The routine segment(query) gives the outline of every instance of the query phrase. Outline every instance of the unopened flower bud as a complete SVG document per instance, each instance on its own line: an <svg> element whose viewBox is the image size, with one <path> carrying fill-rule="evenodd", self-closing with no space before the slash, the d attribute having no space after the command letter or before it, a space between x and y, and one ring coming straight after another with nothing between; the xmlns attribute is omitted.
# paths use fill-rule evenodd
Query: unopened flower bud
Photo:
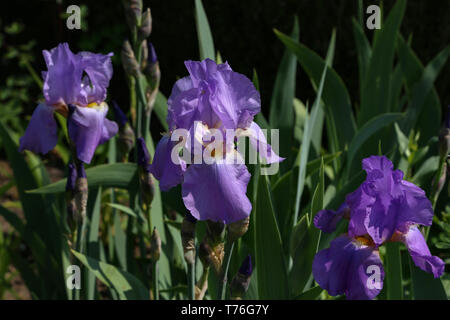
<svg viewBox="0 0 450 320"><path fill-rule="evenodd" d="M241 220L228 224L227 228L228 232L227 236L229 241L234 241L238 239L244 235L247 231L249 226L249 217L248 217Z"/></svg>
<svg viewBox="0 0 450 320"><path fill-rule="evenodd" d="M161 76L158 58L154 47L152 43L150 41L148 44L148 57L147 62L143 71L146 77L150 87L152 91L156 88L156 90L159 86Z"/></svg>
<svg viewBox="0 0 450 320"><path fill-rule="evenodd" d="M225 224L219 222L215 222L208 220L207 223L207 233L205 239L203 240L204 244L203 243L204 248L207 252L208 256L207 258L209 262L213 267L213 268L218 276L221 272L224 255L224 242L225 228Z"/></svg>
<svg viewBox="0 0 450 320"><path fill-rule="evenodd" d="M142 7L142 0L124 0L122 1L124 6L126 19L130 29L134 30L135 27L140 25L141 23Z"/></svg>
<svg viewBox="0 0 450 320"><path fill-rule="evenodd" d="M128 40L125 40L122 47L121 54L121 58L122 64L127 75L130 76L136 77L140 74L140 70L139 65L137 61L130 43Z"/></svg>
<svg viewBox="0 0 450 320"><path fill-rule="evenodd" d="M446 159L450 151L450 129L448 128L442 128L439 137L439 149L440 157Z"/></svg>
<svg viewBox="0 0 450 320"><path fill-rule="evenodd" d="M146 39L150 36L152 29L152 19L151 12L150 8L146 8L148 9L142 14L141 24L138 30L138 41L142 41Z"/></svg>
<svg viewBox="0 0 450 320"><path fill-rule="evenodd" d="M151 259L155 262L159 260L161 251L161 239L157 230L156 227L154 227L151 239L150 249Z"/></svg>
<svg viewBox="0 0 450 320"><path fill-rule="evenodd" d="M152 176L150 172L150 156L144 139L141 137L137 139L137 151L138 157L137 161L138 165L140 186L142 200L142 204L144 208L144 210L150 207L152 201L154 196L154 186Z"/></svg>
<svg viewBox="0 0 450 320"><path fill-rule="evenodd" d="M231 298L234 299L241 299L248 290L251 278L252 271L253 271L251 259L251 255L248 255L243 262L238 272L233 279L230 286Z"/></svg>
<svg viewBox="0 0 450 320"><path fill-rule="evenodd" d="M112 103L113 111L115 119L119 126L119 128L123 127L128 121L128 120L125 114L119 106L116 101L113 100Z"/></svg>
<svg viewBox="0 0 450 320"><path fill-rule="evenodd" d="M148 56L148 49L147 40L143 40L142 42L141 49L141 70L144 70L147 64Z"/></svg>
<svg viewBox="0 0 450 320"><path fill-rule="evenodd" d="M187 264L194 264L195 260L195 233L196 219L189 213L187 213L183 220L181 227L181 235L182 243L184 254L184 258Z"/></svg>
<svg viewBox="0 0 450 320"><path fill-rule="evenodd" d="M135 136L134 132L129 124L126 116L114 100L112 103L115 119L119 126L119 130L117 138L117 143L121 159L125 159L134 146Z"/></svg>
<svg viewBox="0 0 450 320"><path fill-rule="evenodd" d="M67 222L71 231L74 226L74 220L77 214L77 211L75 199L75 191L77 175L76 166L72 163L68 163L68 171L65 196L67 211Z"/></svg>
<svg viewBox="0 0 450 320"><path fill-rule="evenodd" d="M86 174L83 163L79 163L77 170L77 177L75 187L75 201L77 209L78 214L76 217L76 221L82 221L86 216L87 205L88 195L88 183Z"/></svg>
<svg viewBox="0 0 450 320"><path fill-rule="evenodd" d="M439 195L439 194L442 190L445 184L447 175L447 164L448 163L444 162L440 177L437 177L440 179L437 181L437 185L435 186L436 190L436 194ZM433 182L434 184L434 181Z"/></svg>
<svg viewBox="0 0 450 320"><path fill-rule="evenodd" d="M207 236L209 237L210 241L213 245L220 242L223 242L224 238L225 230L225 224L221 222L216 222L208 220L207 221Z"/></svg>
<svg viewBox="0 0 450 320"><path fill-rule="evenodd" d="M219 242L212 244L210 237L206 236L200 245L199 252L199 257L202 263L205 268L211 266L212 266L216 274L216 275L220 275L222 271L222 265L224 257L224 242Z"/></svg>

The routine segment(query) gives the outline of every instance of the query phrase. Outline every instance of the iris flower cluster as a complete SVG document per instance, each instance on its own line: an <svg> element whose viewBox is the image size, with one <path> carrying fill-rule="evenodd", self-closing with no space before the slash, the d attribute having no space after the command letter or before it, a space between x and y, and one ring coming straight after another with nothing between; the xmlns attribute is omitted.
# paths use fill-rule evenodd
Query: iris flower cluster
<svg viewBox="0 0 450 320"><path fill-rule="evenodd" d="M39 104L34 111L24 136L20 140L19 151L26 149L38 153L46 154L57 145L57 124L53 114L57 112L68 118L68 131L69 137L75 148L77 159L85 163L90 162L98 145L107 141L117 133L118 127L116 123L107 119L108 106L104 101L106 97L110 79L113 73L111 60L112 52L106 55L87 52L81 52L74 54L70 49L67 43L63 43L48 51L44 49L43 54L48 70L41 73L44 81L43 88L44 102Z"/></svg>
<svg viewBox="0 0 450 320"><path fill-rule="evenodd" d="M379 247L389 241L399 241L405 244L415 264L421 269L432 274L437 278L443 274L445 265L441 259L432 255L418 226L428 226L432 225L433 211L431 203L427 198L424 191L412 183L403 179L403 172L399 170L394 170L392 162L384 156L372 156L363 160L362 165L367 174L366 180L352 193L348 194L345 201L337 211L323 210L317 213L314 220L315 226L325 232L334 232L338 222L343 218L349 219L348 233L338 237L331 242L330 247L317 253L313 262L313 274L317 283L332 296L345 294L348 299L372 299L378 295L382 289L384 274L383 266L379 253ZM378 274L372 277L376 271Z"/></svg>
<svg viewBox="0 0 450 320"><path fill-rule="evenodd" d="M256 148L268 164L282 161L267 142L260 128L253 120L254 116L260 112L260 95L250 80L243 75L233 71L227 63L217 64L209 58L200 62L186 60L185 65L190 74L175 83L168 101L168 113L167 120L170 130L158 143L150 170L160 183L160 188L165 191L182 183L182 195L185 206L197 220L208 220L229 224L247 218L251 212L252 206L246 195L247 185L251 176L242 160L231 163L223 160L230 157L239 158L234 144L223 143L223 152L217 152L211 164L206 162L189 164L180 157L173 162L172 151L178 144L178 140L172 137L173 130L184 129L190 133L183 147L183 152L196 153L191 139L197 139L202 144L201 153L207 145L203 138L213 129L219 130L225 135L226 130L235 130L237 136L248 136L252 146Z"/></svg>

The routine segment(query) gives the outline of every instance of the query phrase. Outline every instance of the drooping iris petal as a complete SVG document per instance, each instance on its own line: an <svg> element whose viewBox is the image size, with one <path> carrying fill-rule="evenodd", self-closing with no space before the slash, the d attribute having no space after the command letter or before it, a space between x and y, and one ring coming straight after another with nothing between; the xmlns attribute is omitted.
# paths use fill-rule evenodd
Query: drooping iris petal
<svg viewBox="0 0 450 320"><path fill-rule="evenodd" d="M81 52L77 54L81 57L81 66L88 76L83 79L82 85L83 84L82 90L86 92L88 103L100 103L106 99L107 90L113 71L111 59L113 52L106 55L87 52Z"/></svg>
<svg viewBox="0 0 450 320"><path fill-rule="evenodd" d="M41 103L36 108L33 113L30 121L23 137L20 138L20 142L19 151L23 151L25 149L32 151L36 153L46 154L55 147L58 138L57 133L57 124L53 114L53 108Z"/></svg>
<svg viewBox="0 0 450 320"><path fill-rule="evenodd" d="M102 135L104 138L104 130L107 131L104 126L104 120L108 109L105 103L100 106L93 108L69 106L70 110L68 124L68 133L71 140L75 145L78 159L86 163L90 163L97 147L102 140Z"/></svg>
<svg viewBox="0 0 450 320"><path fill-rule="evenodd" d="M66 104L70 103L83 105L87 104L87 98L84 92L80 92L83 69L81 62L81 56L72 53L67 43L62 43L50 51L44 50L43 55L46 62L48 71L42 73L44 81L43 88L43 92L47 105Z"/></svg>
<svg viewBox="0 0 450 320"><path fill-rule="evenodd" d="M253 84L248 78L241 74L228 70L224 71L219 71L211 76L215 80L216 90L214 95L210 96L211 106L222 122L225 128L247 128L253 119L253 116L260 112L260 96Z"/></svg>
<svg viewBox="0 0 450 320"><path fill-rule="evenodd" d="M332 296L345 294L348 299L372 299L378 295L382 289L384 277L384 272L382 263L377 252L371 248L356 242L347 236L341 236L332 241L329 248L322 250L316 254L312 267L314 280Z"/></svg>
<svg viewBox="0 0 450 320"><path fill-rule="evenodd" d="M414 262L418 267L424 271L432 273L435 278L442 276L445 268L445 263L438 257L432 256L424 238L417 226L411 226L408 231L404 236L404 241L407 248Z"/></svg>
<svg viewBox="0 0 450 320"><path fill-rule="evenodd" d="M118 126L116 122L110 120L105 118L104 121L103 125L102 134L100 138L99 144L102 144L106 142L110 139L117 134L118 130Z"/></svg>
<svg viewBox="0 0 450 320"><path fill-rule="evenodd" d="M186 164L183 160L179 158L177 149L174 149L176 143L172 141L169 136L164 136L159 142L156 148L154 158L150 168L150 172L152 173L155 178L159 180L161 190L166 191L177 185L182 182L183 177L183 173L186 168ZM172 159L172 151L174 152L174 156L176 159ZM176 162L172 161L176 160Z"/></svg>
<svg viewBox="0 0 450 320"><path fill-rule="evenodd" d="M245 130L240 131L239 136L249 136L250 143L254 150L256 150L259 154L265 160L267 164L275 163L283 161L286 158L279 157L272 149L271 145L268 143L264 134L260 127L254 122L252 122L249 128Z"/></svg>
<svg viewBox="0 0 450 320"><path fill-rule="evenodd" d="M220 164L216 163L211 165L203 164L196 164L190 165L185 174L182 186L182 194L184 203L186 207L197 220L209 220L228 224L245 218L249 216L252 207L250 202L246 195L247 185L250 179L250 174L244 164Z"/></svg>
<svg viewBox="0 0 450 320"><path fill-rule="evenodd" d="M348 211L348 207L344 202L337 211L329 210L322 210L317 213L314 218L314 223L315 227L326 233L331 233L335 231L337 224L343 217L346 211Z"/></svg>
<svg viewBox="0 0 450 320"><path fill-rule="evenodd" d="M411 224L418 224L426 226L430 226L432 223L433 215L433 211L431 202L426 196L425 191L420 188L412 183L404 180L401 180L401 187L404 194L403 204L401 208L400 215L397 228L401 231L404 231L406 227Z"/></svg>

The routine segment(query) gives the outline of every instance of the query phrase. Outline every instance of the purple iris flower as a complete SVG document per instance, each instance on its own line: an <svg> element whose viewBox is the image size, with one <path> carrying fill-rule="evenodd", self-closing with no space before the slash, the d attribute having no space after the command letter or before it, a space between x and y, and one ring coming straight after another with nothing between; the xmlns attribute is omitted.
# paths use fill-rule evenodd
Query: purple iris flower
<svg viewBox="0 0 450 320"><path fill-rule="evenodd" d="M68 135L76 147L78 159L86 163L90 163L96 148L100 144L105 142L117 133L118 127L116 123L105 118L109 107L104 101L107 93L107 88L113 73L111 59L112 53L105 55L86 52L72 53L67 43L63 43L48 51L44 49L43 54L47 67L47 71L42 72L44 82L43 89L45 103L40 103L34 111L29 124L24 135L20 140L19 151L26 149L38 153L46 154L53 149L57 142L57 125L53 115L55 111L60 113L68 118Z"/></svg>
<svg viewBox="0 0 450 320"><path fill-rule="evenodd" d="M345 294L348 299L372 299L378 295L382 288L384 276L384 269L377 250L367 244L365 239L353 239L345 235L335 238L330 244L330 247L317 253L314 259L312 267L315 281L331 295L335 296ZM372 280L371 277L375 274Z"/></svg>
<svg viewBox="0 0 450 320"><path fill-rule="evenodd" d="M243 75L233 71L227 63L217 64L213 60L207 59L200 62L194 61L186 61L185 65L189 72L189 76L182 78L175 83L168 101L168 113L167 120L170 132L161 139L157 146L151 169L152 174L159 180L161 189L165 191L181 183L183 200L186 207L197 220L209 220L228 224L248 217L251 211L252 206L246 195L247 185L251 176L243 162L233 164L216 161L212 163L196 163L189 165L180 158L177 164L173 162L171 156L173 148L178 142L171 139L172 132L176 129L186 129L195 140L198 127L201 131L233 129L243 135L249 136L251 144L262 146L265 150L260 155L265 158L267 163L281 162L283 158L278 157L267 142L258 125L253 122L253 117L260 112L260 96L251 81ZM235 154L237 150L224 145L224 152L214 157L223 159ZM183 152L192 151L188 141Z"/></svg>
<svg viewBox="0 0 450 320"><path fill-rule="evenodd" d="M357 190L347 196L345 201L337 211L327 210L322 210L317 213L314 219L315 226L325 232L333 232L336 228L337 222L344 217L349 219L347 242L358 243L363 239L366 246L355 245L349 251L347 244L342 244L344 240L335 239L328 249L323 250L317 254L313 266L313 273L316 281L333 295L345 293L348 298L366 299L376 296L375 291L370 291L354 288L354 281L364 284L368 274L357 273L357 277L348 273L348 266L340 262L346 255L351 261L351 255L359 255L361 248L375 252L379 246L388 241L401 241L405 244L415 264L424 271L432 273L436 277L440 277L444 271L444 262L439 258L431 255L424 238L417 225L431 226L433 214L431 202L427 198L424 191L415 185L403 179L403 172L399 170L394 170L392 162L384 156L372 156L363 160L362 165L367 174L366 179ZM320 264L327 260L334 268L325 267ZM335 286L336 277L343 278L342 282ZM340 245L333 245L334 241Z"/></svg>

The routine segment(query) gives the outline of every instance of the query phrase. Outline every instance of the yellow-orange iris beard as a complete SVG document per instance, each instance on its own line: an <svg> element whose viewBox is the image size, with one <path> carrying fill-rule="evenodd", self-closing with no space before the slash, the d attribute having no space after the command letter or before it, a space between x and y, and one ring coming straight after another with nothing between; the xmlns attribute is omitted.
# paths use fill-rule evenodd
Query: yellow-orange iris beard
<svg viewBox="0 0 450 320"><path fill-rule="evenodd" d="M57 112L66 118L68 117L69 111L67 104L63 103L60 103L53 105L55 113L56 112ZM92 102L85 106L85 107L89 108L100 109L107 106L105 102L102 102L99 104L95 102Z"/></svg>
<svg viewBox="0 0 450 320"><path fill-rule="evenodd" d="M375 246L373 240L368 237L364 236L359 236L354 239L359 243L357 244L368 246Z"/></svg>

